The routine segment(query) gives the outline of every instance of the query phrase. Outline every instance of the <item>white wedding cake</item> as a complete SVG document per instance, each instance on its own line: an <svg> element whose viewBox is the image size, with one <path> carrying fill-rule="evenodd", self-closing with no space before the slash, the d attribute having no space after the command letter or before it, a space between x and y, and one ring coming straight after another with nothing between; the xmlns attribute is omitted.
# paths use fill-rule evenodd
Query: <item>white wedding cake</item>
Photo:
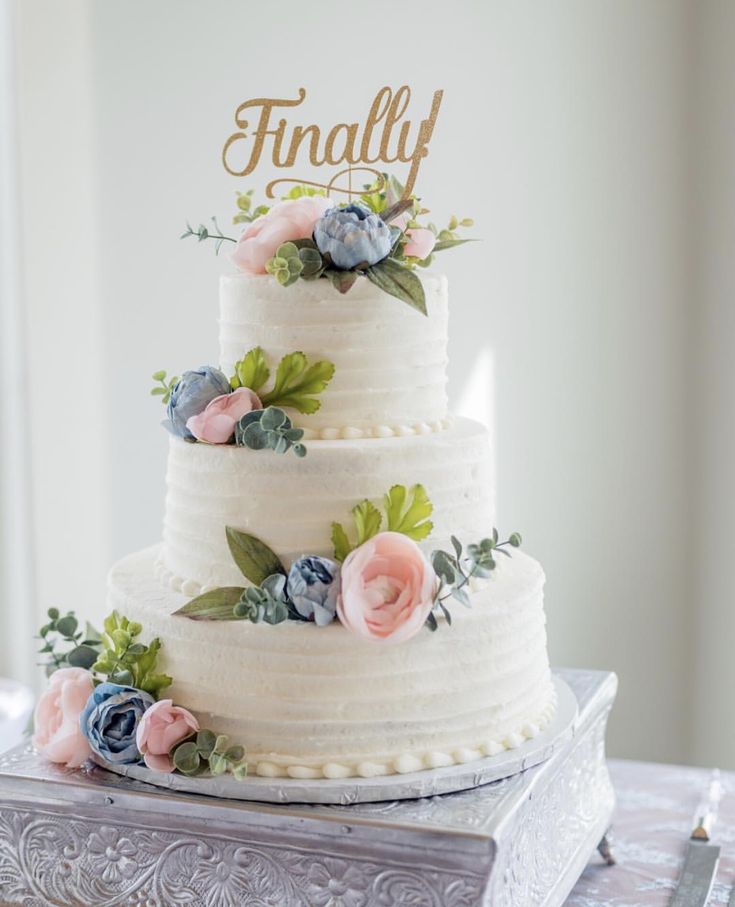
<svg viewBox="0 0 735 907"><path fill-rule="evenodd" d="M453 218L443 231L421 221L427 210L387 176L346 206L299 186L275 206L251 209L250 193L240 196L236 221L248 224L238 239L188 226L186 236L232 243L235 272L220 279L220 367L203 366L173 378L156 371L152 392L166 404L169 449L163 542L115 564L108 580L111 612L99 633L52 608L42 634L51 682L37 709L35 745L51 759L75 767L91 756L106 766L145 764L150 772L319 779L362 778L420 771L486 759L536 736L552 720L556 700L547 656L542 568L521 551L518 532L503 540L495 527L492 456L486 427L468 418L453 418L447 407L448 281L432 270L436 254L465 241L457 232L472 221ZM72 647L58 652L58 639Z"/></svg>
<svg viewBox="0 0 735 907"><path fill-rule="evenodd" d="M518 745L547 725L555 709L546 646L542 569L536 561L516 550L489 578L472 584L471 608L454 607L452 626L423 632L392 647L351 635L337 621L324 628L311 623L194 622L173 614L190 598L215 587L239 585L243 580L228 551L225 526L254 532L289 563L304 554L330 555L330 524L342 520L358 500L378 498L394 484L421 483L433 501L433 533L421 546L427 551L449 544L450 535L472 539L486 537L495 523L488 430L477 422L448 416L446 391L447 283L443 276L424 276L428 314L425 319L366 281L345 299L324 280L293 290L265 276L223 276L220 287L220 364L228 375L243 352L259 345L277 357L293 349L334 362L336 376L324 393L318 413L303 420L308 427L308 456L301 459L229 446L170 440L163 544L121 560L110 573L110 605L162 639L162 666L176 679L169 693L207 723L245 744L250 770L260 775L304 778L370 776L468 762Z"/></svg>

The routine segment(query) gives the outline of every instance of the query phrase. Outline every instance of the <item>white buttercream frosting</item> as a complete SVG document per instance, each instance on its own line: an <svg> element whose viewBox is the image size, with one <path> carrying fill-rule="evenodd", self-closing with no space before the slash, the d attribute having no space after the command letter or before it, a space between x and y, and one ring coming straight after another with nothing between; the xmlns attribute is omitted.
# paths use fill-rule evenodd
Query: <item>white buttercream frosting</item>
<svg viewBox="0 0 735 907"><path fill-rule="evenodd" d="M511 559L503 558L491 580L471 596L472 608L454 604L451 628L442 620L436 633L425 630L409 641L396 646L369 642L353 635L338 623L323 628L290 621L277 626L244 622L195 622L171 614L188 600L185 595L165 589L152 575L158 548L129 556L112 568L108 603L163 640L161 667L175 678L170 693L175 701L195 711L202 723L246 746L251 773L268 777L327 778L382 775L473 761L521 744L548 724L555 708L546 648L542 569L533 559L516 550Z"/></svg>
<svg viewBox="0 0 735 907"><path fill-rule="evenodd" d="M321 396L321 409L313 415L298 417L298 424L312 432L311 437L332 438L380 437L415 433L425 426L427 431L447 417L446 375L448 306L446 277L425 273L420 275L424 286L428 315L424 316L403 302L383 292L365 278L359 278L347 294L340 294L328 280L300 281L297 286L283 287L270 276L228 275L220 278L220 365L229 376L235 363L252 347L262 346L274 368L283 355L300 349L310 360L327 359L335 364L335 376Z"/></svg>
<svg viewBox="0 0 735 907"><path fill-rule="evenodd" d="M193 596L210 587L242 584L242 575L234 564L226 542L225 526L230 525L261 538L287 563L305 554L331 555L331 521L350 525L352 508L365 497L378 503L393 484L423 484L434 506L432 535L426 544L430 548L448 544L452 533L468 544L490 535L494 522L493 482L487 429L470 419L456 419L450 428L435 434L364 440L310 441L306 458L230 446L190 443L171 437L169 453L163 547L160 568L161 577L175 589Z"/></svg>

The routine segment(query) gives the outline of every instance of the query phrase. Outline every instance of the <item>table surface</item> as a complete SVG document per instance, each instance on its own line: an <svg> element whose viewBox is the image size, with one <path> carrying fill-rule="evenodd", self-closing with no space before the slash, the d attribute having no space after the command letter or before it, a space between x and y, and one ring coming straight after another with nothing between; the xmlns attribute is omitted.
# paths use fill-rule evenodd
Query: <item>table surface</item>
<svg viewBox="0 0 735 907"><path fill-rule="evenodd" d="M608 868L595 854L566 903L566 907L656 907L669 903L682 867L688 838L692 828L695 811L712 777L711 769L611 760L610 769L617 797L617 806L613 821L612 843L618 865ZM721 846L721 857L716 882L708 905L727 905L731 889L735 882L735 773L722 773L723 794L718 819L714 827L712 842Z"/></svg>

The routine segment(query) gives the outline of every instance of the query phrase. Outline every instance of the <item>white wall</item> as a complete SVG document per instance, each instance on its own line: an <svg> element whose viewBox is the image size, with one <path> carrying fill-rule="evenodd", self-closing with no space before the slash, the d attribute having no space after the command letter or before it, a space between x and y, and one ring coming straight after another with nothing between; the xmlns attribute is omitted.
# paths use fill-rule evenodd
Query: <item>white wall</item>
<svg viewBox="0 0 735 907"><path fill-rule="evenodd" d="M175 371L216 358L217 276L222 266L209 249L177 241L183 219L219 214L226 224L236 189L262 185L269 173L241 184L223 171L218 156L237 104L249 96L289 96L305 84L313 118L328 123L361 115L381 84L416 86L416 104L426 108L434 88L445 88L444 102L419 185L436 215L473 215L483 245L456 250L444 259L452 287L451 384L457 401L478 358L491 352L494 370L499 495L502 525L520 529L547 569L550 642L554 662L617 669L622 686L610 733L613 753L669 760L735 761L726 738L691 747L690 663L697 550L691 543L698 433L692 430L694 251L690 199L694 6L675 0L458 3L376 2L367 15L335 0L310 5L284 0L276 7L223 0L214 6L179 0L66 3L63 16L53 0L23 0L24 207L34 413L49 412L41 367L50 358L88 417L70 429L57 404L35 435L40 601L102 611L102 575L109 560L159 537L166 444L157 403L148 397L149 374L161 366ZM718 438L705 430L713 471L728 468L716 455ZM723 401L716 400L706 424L715 424ZM708 669L725 678L722 658ZM719 238L719 219L705 228Z"/></svg>

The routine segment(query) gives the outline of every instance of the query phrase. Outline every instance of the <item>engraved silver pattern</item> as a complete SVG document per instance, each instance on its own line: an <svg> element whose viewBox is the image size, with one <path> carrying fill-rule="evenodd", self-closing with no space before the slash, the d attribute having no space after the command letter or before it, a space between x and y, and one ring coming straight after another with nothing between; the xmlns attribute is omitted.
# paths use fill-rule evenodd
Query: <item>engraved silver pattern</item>
<svg viewBox="0 0 735 907"><path fill-rule="evenodd" d="M563 676L578 696L580 715L574 739L545 763L513 777L469 791L417 800L347 806L273 805L239 803L160 790L100 770L70 771L47 765L27 747L0 757L0 901L3 905L83 907L239 907L394 907L478 907L484 905L562 904L609 821L613 799L603 751L605 721L615 693L614 676L597 672L565 672Z"/></svg>

